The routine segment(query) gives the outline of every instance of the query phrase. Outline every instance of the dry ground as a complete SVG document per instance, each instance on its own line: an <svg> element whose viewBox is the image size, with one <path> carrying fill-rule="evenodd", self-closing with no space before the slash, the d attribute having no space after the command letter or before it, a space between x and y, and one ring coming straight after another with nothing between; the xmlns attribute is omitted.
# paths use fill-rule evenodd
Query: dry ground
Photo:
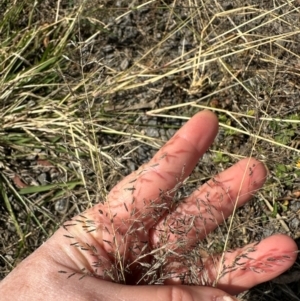
<svg viewBox="0 0 300 301"><path fill-rule="evenodd" d="M270 170L266 184L250 204L235 214L233 227L220 227L209 238L210 252L223 250L226 238L230 237L228 247L233 247L264 238L277 232L285 233L298 240L300 236L300 133L299 128L300 90L300 1L276 0L272 1L250 0L213 1L199 0L148 1L68 0L0 0L0 153L1 161L0 180L1 188L0 211L0 276L4 277L16 264L45 241L62 222L102 199L117 181L146 161L194 113L208 107L219 115L220 132L215 143L199 165L181 193L187 193L204 181L245 156L254 156L263 161ZM282 277L253 289L239 297L243 300L300 300L300 260Z"/></svg>

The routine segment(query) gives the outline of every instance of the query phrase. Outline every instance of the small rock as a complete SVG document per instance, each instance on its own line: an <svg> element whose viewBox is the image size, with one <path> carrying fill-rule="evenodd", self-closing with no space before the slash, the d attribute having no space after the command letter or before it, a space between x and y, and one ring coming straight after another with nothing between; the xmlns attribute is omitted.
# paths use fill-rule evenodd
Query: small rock
<svg viewBox="0 0 300 301"><path fill-rule="evenodd" d="M295 218L292 219L289 223L289 227L292 229L298 229L299 227L300 221L299 219L295 217Z"/></svg>
<svg viewBox="0 0 300 301"><path fill-rule="evenodd" d="M298 212L296 211L300 210L300 203L297 199L297 201L291 201L289 207L289 208L295 212Z"/></svg>
<svg viewBox="0 0 300 301"><path fill-rule="evenodd" d="M46 185L48 183L47 179L47 175L44 173L40 174L37 178L38 182L42 185Z"/></svg>
<svg viewBox="0 0 300 301"><path fill-rule="evenodd" d="M120 67L122 71L123 70L124 70L128 68L129 65L129 61L126 57L121 63Z"/></svg>
<svg viewBox="0 0 300 301"><path fill-rule="evenodd" d="M70 201L66 198L59 200L55 203L55 209L58 213L63 215L64 214L66 213L68 208L69 202Z"/></svg>

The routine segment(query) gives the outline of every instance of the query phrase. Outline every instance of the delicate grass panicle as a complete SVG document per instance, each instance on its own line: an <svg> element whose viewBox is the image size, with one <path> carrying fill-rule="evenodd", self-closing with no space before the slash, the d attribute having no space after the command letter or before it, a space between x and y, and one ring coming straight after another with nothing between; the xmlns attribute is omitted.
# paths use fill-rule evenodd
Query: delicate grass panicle
<svg viewBox="0 0 300 301"><path fill-rule="evenodd" d="M46 240L60 225L64 225L66 238L88 259L83 272L122 283L160 283L180 278L186 284L214 284L247 269L262 273L286 258L275 258L270 255L264 260L255 258L256 243L278 231L299 240L299 201L300 182L299 117L300 104L299 89L300 49L299 0L260 1L206 1L185 0L163 1L132 1L80 0L40 1L0 1L0 160L0 188L3 201L0 206L0 277L7 275L18 263ZM218 115L220 128L216 141L188 178L178 177L172 189L162 187L158 197L143 200L149 210L144 212L136 205L139 198L138 181L150 170L141 170L134 180L117 187L124 195L117 203L121 212L116 215L110 189L125 176L149 160L186 120L202 109L211 109ZM244 176L253 194L257 193L252 202L238 209L233 198L234 213L227 219L217 219L222 198L230 197L232 187L215 177L202 188L218 187L218 195L203 192L201 197L194 199L198 213L178 218L176 211L191 191L236 162L250 156L260 159L270 171L264 187L258 193L251 173L258 167L249 165ZM295 281L300 278L299 265L295 265L287 275L251 291L240 297L244 300L299 300L300 291ZM163 217L165 221L156 230L158 238L149 241L149 224ZM95 204L99 204L92 216L82 215L66 223L71 217L90 208ZM209 225L208 236L195 230L200 223ZM236 248L241 248L229 263L225 253ZM102 245L110 255L105 255L94 241L101 234ZM214 265L215 275L207 273L206 265ZM79 233L79 228L89 233L84 240ZM246 251L241 247L251 242L254 246ZM190 241L191 232L198 237L197 241ZM130 276L139 269L137 279ZM259 262L269 262L262 267ZM175 213L167 217L169 210Z"/></svg>
<svg viewBox="0 0 300 301"><path fill-rule="evenodd" d="M162 284L171 281L179 281L184 284L216 286L223 277L233 278L237 277L246 271L251 271L255 273L265 273L273 270L284 261L290 261L290 254L277 255L267 254L259 258L256 253L257 241L248 247L232 251L228 247L228 237L224 238L224 248L217 254L212 253L202 240L214 229L218 227L220 222L219 215L225 220L222 203L231 198L231 188L223 182L218 182L218 177L214 178L201 188L201 198L193 199L191 214L178 212L181 204L186 204L187 199L178 197L178 192L185 182L179 178L174 188L166 191L161 190L157 199L141 199L143 193L135 183L143 182L143 178L147 176L148 170L142 169L136 172L136 177L128 182L116 187L122 189L124 198L114 199L114 193L119 195L120 191L113 190L109 195L105 203L95 207L93 214L81 214L70 222L66 222L63 226L66 231L65 237L70 240L70 244L82 252L87 260L79 275L80 279L87 275L124 284ZM249 191L254 194L256 184L252 177L256 164L247 167L249 187L254 187ZM70 277L76 276L75 272L59 271ZM151 239L151 231L158 231L158 237ZM227 230L227 236L233 226L230 220ZM235 212L237 200L231 200ZM77 236L78 231L86 234ZM153 225L149 230L149 223ZM234 252L234 256L229 255Z"/></svg>

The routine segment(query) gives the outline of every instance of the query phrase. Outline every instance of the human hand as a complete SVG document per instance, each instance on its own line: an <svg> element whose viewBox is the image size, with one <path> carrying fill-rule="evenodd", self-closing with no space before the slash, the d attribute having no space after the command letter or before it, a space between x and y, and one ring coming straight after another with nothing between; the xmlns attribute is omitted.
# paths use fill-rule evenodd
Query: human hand
<svg viewBox="0 0 300 301"><path fill-rule="evenodd" d="M289 237L282 235L274 235L256 244L248 245L241 249L226 252L222 255L209 256L197 249L197 242L203 239L230 215L235 207L240 207L250 199L253 193L263 185L267 173L262 163L253 159L244 159L215 177L183 200L174 202L172 197L185 178L190 174L200 158L212 143L217 133L218 125L216 116L207 110L197 114L178 131L157 153L150 162L144 165L116 185L109 194L106 201L98 204L64 224L49 240L17 266L0 284L0 300L121 300L125 301L144 300L180 301L195 300L231 300L228 294L236 294L262 282L272 279L289 268L295 262L297 246ZM132 285L132 284L166 283L166 285ZM200 284L197 286L176 285L178 284Z"/></svg>

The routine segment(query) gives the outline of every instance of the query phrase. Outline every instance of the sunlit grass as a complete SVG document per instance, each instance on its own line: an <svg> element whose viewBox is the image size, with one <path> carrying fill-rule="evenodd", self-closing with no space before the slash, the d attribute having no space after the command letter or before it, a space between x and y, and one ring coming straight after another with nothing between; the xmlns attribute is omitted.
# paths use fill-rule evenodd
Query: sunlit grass
<svg viewBox="0 0 300 301"><path fill-rule="evenodd" d="M219 154L213 174L243 157L256 156L270 168L269 181L260 194L268 209L265 215L274 213L274 208L268 199L271 193L279 197L297 188L299 151L297 125L300 121L297 112L299 108L299 45L300 27L298 23L299 8L296 1L280 1L277 6L254 5L224 8L219 4L210 5L203 1L188 0L168 4L162 1L139 1L132 7L111 7L99 2L97 6L88 1L58 2L50 10L31 1L16 1L0 5L0 99L1 106L0 125L1 191L5 209L3 220L8 216L16 230L19 252L9 266L13 267L24 254L28 254L46 238L67 218L105 199L108 189L122 177L126 170L126 159L137 156L136 151L142 144L156 151L163 143L163 139L148 136L144 129L151 126L138 121L146 114L149 119L156 117L165 121L161 128L168 128L168 122L186 120L199 110L210 108L219 115L222 141L213 147L210 154L211 162ZM111 42L114 55L111 60L106 58L103 41L116 40L118 26L131 14L137 14L145 10L151 11L154 22L148 27L139 26L141 45L136 52L125 43ZM71 199L71 209L60 216L53 211L54 204L63 198ZM164 101L165 91L176 86L176 92L183 97L176 104L166 105ZM35 181L39 168L55 174L52 182L41 184ZM286 232L298 238L299 233L291 230L280 215L284 211L280 210L275 214ZM233 141L244 138L246 145L233 146ZM125 56L129 60L124 69L119 66ZM278 161L288 167L284 171L279 168ZM38 160L45 161L47 166L40 167ZM3 244L4 252L13 246ZM162 20L159 14L164 14L164 25L159 24ZM283 104L290 100L291 110ZM134 98L134 106L126 103ZM228 236L233 235L229 226ZM46 18L40 12L50 15Z"/></svg>

